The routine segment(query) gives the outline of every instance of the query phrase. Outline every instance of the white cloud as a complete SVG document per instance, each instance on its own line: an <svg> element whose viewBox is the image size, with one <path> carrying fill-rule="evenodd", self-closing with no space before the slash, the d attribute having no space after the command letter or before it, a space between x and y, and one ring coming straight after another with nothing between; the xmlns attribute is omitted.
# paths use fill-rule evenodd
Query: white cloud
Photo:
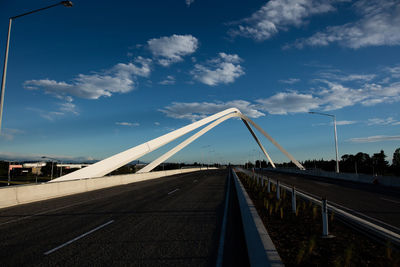
<svg viewBox="0 0 400 267"><path fill-rule="evenodd" d="M336 121L336 123L338 126L345 125L349 125L357 123L356 121L340 120L342 121Z"/></svg>
<svg viewBox="0 0 400 267"><path fill-rule="evenodd" d="M24 134L24 131L17 129L7 128L3 128L1 132L0 133L0 138L6 140L6 141L10 141L14 140L15 136L17 135Z"/></svg>
<svg viewBox="0 0 400 267"><path fill-rule="evenodd" d="M117 74L122 75L124 74L128 76L131 75L144 77L148 77L150 75L151 71L151 66L152 60L148 58L144 58L140 56L137 56L134 61L137 65L136 65L132 63L124 64L125 63L120 63L114 66L114 70ZM140 67L136 66L139 65Z"/></svg>
<svg viewBox="0 0 400 267"><path fill-rule="evenodd" d="M258 99L256 102L260 105L259 107L264 111L266 111L271 114L278 114L282 115L290 113L298 113L307 112L311 110L319 107L319 99L315 98L312 94L303 94L295 92L280 92L268 98L264 99Z"/></svg>
<svg viewBox="0 0 400 267"><path fill-rule="evenodd" d="M396 125L400 125L400 122L394 119L392 118L394 117L389 117L387 118L374 118L368 119L367 124L367 125L371 126L382 125L389 125L393 126Z"/></svg>
<svg viewBox="0 0 400 267"><path fill-rule="evenodd" d="M363 100L366 96L361 89L353 89L334 82L330 82L325 80L319 80L326 85L325 86L321 86L316 94L320 101L319 102L320 105L324 107L322 108L327 111L340 109L344 107L351 106Z"/></svg>
<svg viewBox="0 0 400 267"><path fill-rule="evenodd" d="M171 85L175 84L176 80L175 82L175 77L170 75L168 75L163 81L159 82L159 84L164 85Z"/></svg>
<svg viewBox="0 0 400 267"><path fill-rule="evenodd" d="M195 80L210 86L215 86L219 84L226 84L234 82L237 78L245 74L243 67L239 64L242 60L238 55L234 54L219 53L219 57L209 60L204 64L195 64L194 68L191 72Z"/></svg>
<svg viewBox="0 0 400 267"><path fill-rule="evenodd" d="M375 74L346 74L338 73L340 74L329 72L323 72L319 75L323 78L328 79L345 82L351 82L355 81L366 82L373 80L376 76Z"/></svg>
<svg viewBox="0 0 400 267"><path fill-rule="evenodd" d="M385 69L390 73L393 78L400 78L400 66L397 66L393 67L389 67Z"/></svg>
<svg viewBox="0 0 400 267"><path fill-rule="evenodd" d="M355 143L369 143L373 142L392 141L400 141L400 136L389 136L381 135L379 136L362 137L356 138L352 138L347 141L349 141Z"/></svg>
<svg viewBox="0 0 400 267"><path fill-rule="evenodd" d="M198 47L198 39L190 35L177 35L175 34L169 37L165 36L163 37L150 39L147 43L148 47L153 55L157 58L159 64L163 66L168 66L174 63L182 61L184 56L190 55L196 51Z"/></svg>
<svg viewBox="0 0 400 267"><path fill-rule="evenodd" d="M306 19L314 15L326 13L335 10L331 3L336 1L326 0L270 0L249 17L242 20L236 28L230 30L229 33L232 37L241 36L251 38L258 41L262 41L270 38L280 31L287 31L290 25L298 27L302 25L306 22Z"/></svg>
<svg viewBox="0 0 400 267"><path fill-rule="evenodd" d="M193 4L195 0L185 0L185 2L188 7L192 4Z"/></svg>
<svg viewBox="0 0 400 267"><path fill-rule="evenodd" d="M371 82L362 84L361 86L355 88L343 85L336 81L332 82L324 79L317 79L312 82L319 84L317 88L313 88L306 92L301 93L296 91L280 92L268 98L256 100L260 105L260 109L268 112L272 114L283 114L307 112L311 110L318 110L331 111L358 104L365 106L371 106L383 103L393 103L400 102L400 82L395 82L386 85L382 85Z"/></svg>
<svg viewBox="0 0 400 267"><path fill-rule="evenodd" d="M336 125L339 126L351 125L357 123L357 121L339 120L341 121L336 121ZM322 123L312 124L312 126L326 126L328 125L333 126L334 123L332 122L328 123Z"/></svg>
<svg viewBox="0 0 400 267"><path fill-rule="evenodd" d="M400 102L400 82L395 81L383 85L374 82L382 79L382 73L387 76L388 68L376 74L350 74L346 75L337 70L330 76L326 72L318 74L326 79L315 79L310 82L315 86L302 92L294 90L279 92L269 97L257 99L253 103L245 101L217 102L211 103L207 102L201 103L197 102L187 103L174 103L161 110L169 117L194 120L202 118L207 115L212 114L224 109L234 106L253 117L257 117L264 116L264 113L277 114L283 115L293 113L305 113L313 110L326 111L336 110L356 105L371 106L383 103L388 104ZM382 124L385 122L392 125L400 125L400 123L392 118L380 121L376 119L371 119L369 123ZM358 121L337 121L337 125L348 125L356 123ZM222 55L219 59L210 60L211 63L220 62L221 58L230 58ZM230 57L238 62L241 60L235 57ZM350 85L343 85L342 82L349 82ZM333 81L327 80L329 76ZM210 84L216 84L213 80Z"/></svg>
<svg viewBox="0 0 400 267"><path fill-rule="evenodd" d="M78 115L79 115L79 113L74 103L72 103L73 99L70 97L65 97L65 102L56 103L56 109L51 111L45 110L39 108L31 107L27 107L26 109L33 112L38 113L41 117L46 119L50 121L53 121L62 117L69 114Z"/></svg>
<svg viewBox="0 0 400 267"><path fill-rule="evenodd" d="M300 79L294 78L288 78L290 79L283 80L279 80L279 82L287 84L294 84L300 82Z"/></svg>
<svg viewBox="0 0 400 267"><path fill-rule="evenodd" d="M167 116L172 118L181 119L188 119L194 121L219 112L226 109L234 107L238 108L242 113L249 117L254 118L265 116L266 115L257 109L256 105L250 103L250 102L242 100L233 100L235 101L221 102L193 102L189 103L175 102L168 106L167 106L160 110L162 112Z"/></svg>
<svg viewBox="0 0 400 267"><path fill-rule="evenodd" d="M156 126L159 126L161 124L158 122L154 122L155 127Z"/></svg>
<svg viewBox="0 0 400 267"><path fill-rule="evenodd" d="M345 47L356 49L369 46L400 45L400 2L397 0L361 0L352 5L361 18L358 21L347 23L343 25L326 27L326 31L318 32L308 38L300 39L295 42L294 46L301 49L305 46L326 46L332 43L337 43ZM290 45L285 47L287 49Z"/></svg>
<svg viewBox="0 0 400 267"><path fill-rule="evenodd" d="M76 109L76 105L71 102L67 102L63 103L60 103L59 106L59 110L64 113L71 113L75 115L78 115L79 113Z"/></svg>
<svg viewBox="0 0 400 267"><path fill-rule="evenodd" d="M80 74L69 83L63 81L59 82L50 79L34 80L25 81L23 86L27 89L34 90L41 88L47 93L52 94L60 98L64 98L69 95L89 99L97 99L103 96L108 97L115 93L126 93L132 91L135 87L135 82L136 76L140 76L147 77L150 73L151 69L150 68L151 60L139 57L134 60L140 67L132 63L124 64L123 62L116 65L109 70L99 73L93 73L88 75L84 74Z"/></svg>
<svg viewBox="0 0 400 267"><path fill-rule="evenodd" d="M31 154L25 153L21 154L12 152L0 152L0 158L8 160L17 161L42 161L40 162L47 161L42 158L44 154ZM80 156L76 157L61 155L46 155L49 157L58 159L62 161L63 162L73 163L74 162L80 163L85 162L95 162L98 161L93 158L94 157L87 156L89 157Z"/></svg>
<svg viewBox="0 0 400 267"><path fill-rule="evenodd" d="M140 124L135 122L136 123L128 122L116 122L115 124L120 126L124 126L135 127L140 126Z"/></svg>
<svg viewBox="0 0 400 267"><path fill-rule="evenodd" d="M362 90L366 94L365 96L365 100L362 101L362 104L366 106L372 106L381 103L392 103L399 102L400 100L400 82L395 82L385 86L384 86L377 84L371 83L373 84L366 84Z"/></svg>

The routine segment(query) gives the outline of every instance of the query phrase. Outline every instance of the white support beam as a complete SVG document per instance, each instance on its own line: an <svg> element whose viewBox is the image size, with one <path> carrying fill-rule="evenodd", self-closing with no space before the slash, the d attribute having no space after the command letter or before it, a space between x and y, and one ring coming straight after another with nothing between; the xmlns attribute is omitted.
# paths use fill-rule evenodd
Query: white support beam
<svg viewBox="0 0 400 267"><path fill-rule="evenodd" d="M250 119L244 115L242 114L241 113L240 117L248 122L249 122L259 131L284 154L300 169L303 170L305 170L305 168L288 152L281 146L267 133L259 126Z"/></svg>
<svg viewBox="0 0 400 267"><path fill-rule="evenodd" d="M267 158L268 160L271 164L273 168L277 168L276 167L274 163L267 152L266 151L259 140L251 127L245 119L242 119L243 122L246 126L250 132L257 143L260 147L262 151Z"/></svg>
<svg viewBox="0 0 400 267"><path fill-rule="evenodd" d="M299 168L304 170L304 167L285 150L269 135L260 127L244 115L236 108L230 108L196 122L188 125L157 138L117 154L89 166L53 180L49 182L55 182L88 178L101 177L111 172L128 163L145 155L198 128L209 123L212 123L176 147L158 159L148 169L153 166L162 159L160 163L180 150L214 127L226 120L233 117L239 117L241 118L263 152L274 167L275 166L248 123L247 122L251 124L267 138Z"/></svg>
<svg viewBox="0 0 400 267"><path fill-rule="evenodd" d="M240 117L241 113L235 113L226 115L210 124L178 145L147 165L136 173L144 173L149 172L175 154L194 141L198 138L226 120L235 117ZM273 163L268 154L254 133L252 129L248 126L244 120L243 120L254 138L261 149L271 163L275 167L274 163Z"/></svg>
<svg viewBox="0 0 400 267"><path fill-rule="evenodd" d="M51 182L57 182L67 180L74 180L88 178L101 177L141 157L178 138L198 128L230 113L241 112L236 108L230 108L198 121L147 142L117 154L79 170L52 180Z"/></svg>

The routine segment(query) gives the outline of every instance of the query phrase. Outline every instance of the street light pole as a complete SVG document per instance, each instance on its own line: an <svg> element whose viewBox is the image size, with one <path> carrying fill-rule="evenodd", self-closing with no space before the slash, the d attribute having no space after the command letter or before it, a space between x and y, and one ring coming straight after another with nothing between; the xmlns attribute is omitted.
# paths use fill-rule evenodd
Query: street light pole
<svg viewBox="0 0 400 267"><path fill-rule="evenodd" d="M41 11L47 9L60 5L62 5L66 7L72 7L73 3L70 1L61 1L61 2L42 8L38 9L28 12L15 16L9 18L8 34L7 36L6 49L5 53L3 70L1 86L0 107L0 133L1 131L2 121L3 109L4 101L5 87L7 70L8 60L9 48L11 29L13 19L14 19L27 15Z"/></svg>
<svg viewBox="0 0 400 267"><path fill-rule="evenodd" d="M315 112L309 112L310 114L314 114L328 116L333 118L334 128L334 136L335 142L336 160L336 173L339 173L339 169L338 152L338 147L337 134L336 119L335 115L323 113Z"/></svg>
<svg viewBox="0 0 400 267"><path fill-rule="evenodd" d="M57 160L57 159L45 156L40 157L44 159L46 158L52 160L51 173L51 181L53 178L53 173L54 161L58 162L60 160ZM61 173L60 171L60 175L61 177Z"/></svg>
<svg viewBox="0 0 400 267"><path fill-rule="evenodd" d="M8 166L8 182L7 184L9 187L10 183L10 179L11 181L10 176L10 170L11 172L10 167L11 167L10 164L12 162L8 161L9 165Z"/></svg>
<svg viewBox="0 0 400 267"><path fill-rule="evenodd" d="M333 116L334 124L334 135L335 141L336 157L336 173L339 173L339 169L338 152L338 146L337 135L336 118L337 117Z"/></svg>
<svg viewBox="0 0 400 267"><path fill-rule="evenodd" d="M53 178L53 172L54 162L52 159L51 173L51 181Z"/></svg>

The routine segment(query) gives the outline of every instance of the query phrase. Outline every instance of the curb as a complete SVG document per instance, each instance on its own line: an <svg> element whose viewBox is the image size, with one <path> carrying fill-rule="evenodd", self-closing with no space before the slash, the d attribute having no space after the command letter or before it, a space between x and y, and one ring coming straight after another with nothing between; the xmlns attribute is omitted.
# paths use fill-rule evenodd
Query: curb
<svg viewBox="0 0 400 267"><path fill-rule="evenodd" d="M250 264L252 266L284 266L274 244L273 243L262 221L257 212L256 208L239 179L234 170L232 170L233 177L239 203L240 209L244 230Z"/></svg>

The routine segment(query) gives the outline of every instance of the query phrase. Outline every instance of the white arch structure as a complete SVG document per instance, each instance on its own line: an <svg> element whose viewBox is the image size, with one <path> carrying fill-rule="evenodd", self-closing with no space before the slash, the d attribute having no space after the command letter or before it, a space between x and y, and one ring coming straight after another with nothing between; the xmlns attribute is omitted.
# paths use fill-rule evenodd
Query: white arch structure
<svg viewBox="0 0 400 267"><path fill-rule="evenodd" d="M249 123L255 127L260 132L284 154L300 169L304 169L304 167L290 154L282 147L268 134L260 127L250 119L244 115L236 108L230 108L183 127L164 135L119 153L103 160L81 169L52 180L51 182L54 182L90 178L101 177L117 169L122 166L147 154L196 129L210 123L210 124L169 151L141 169L138 173L149 172L161 163L219 124L228 119L235 117L241 118L260 148L274 168L275 166L273 162L250 126Z"/></svg>

